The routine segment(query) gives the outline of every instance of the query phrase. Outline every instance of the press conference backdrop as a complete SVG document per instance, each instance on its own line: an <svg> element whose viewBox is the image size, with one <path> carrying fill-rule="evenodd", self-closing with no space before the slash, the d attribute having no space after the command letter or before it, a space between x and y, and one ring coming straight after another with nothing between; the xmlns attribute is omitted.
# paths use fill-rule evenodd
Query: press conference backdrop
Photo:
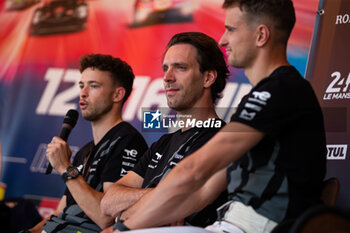
<svg viewBox="0 0 350 233"><path fill-rule="evenodd" d="M78 103L79 93L78 82L80 78L79 67L79 57L87 53L102 53L120 57L131 65L136 76L132 93L123 110L124 120L131 122L144 136L149 144L159 138L162 133L142 131L142 108L157 107L167 107L162 85L162 77L161 60L166 44L175 33L187 31L198 31L203 32L218 40L224 31L224 12L221 8L222 0L195 0L151 1L102 0L80 1L60 1L73 4L58 4L58 1L0 1L0 138L2 145L3 164L1 174L1 181L7 184L6 197L22 197L42 199L61 197L65 186L57 173L49 175L44 174L47 164L45 157L46 146L53 136L59 133L63 118L68 109L79 109ZM304 75L318 4L318 0L294 0L297 16L297 22L288 46L288 59ZM230 68L231 75L223 97L217 104L221 117L228 120L232 110L251 87L242 70ZM68 141L74 153L88 141L92 140L90 123L80 118L72 132ZM347 144L345 134L341 140L329 141L333 144ZM332 161L344 167L346 161ZM341 77L348 75L345 66Z"/></svg>
<svg viewBox="0 0 350 233"><path fill-rule="evenodd" d="M348 147L350 140L350 121L349 117L350 101L350 65L349 61L350 45L350 0L321 0L318 7L318 11L307 68L306 78L311 81L321 105L324 115L327 134L327 144L328 152L327 157L328 161L327 168L327 177L335 176L339 178L341 186L338 201L339 206L350 209L350 186L350 178L349 174L350 162L348 156Z"/></svg>

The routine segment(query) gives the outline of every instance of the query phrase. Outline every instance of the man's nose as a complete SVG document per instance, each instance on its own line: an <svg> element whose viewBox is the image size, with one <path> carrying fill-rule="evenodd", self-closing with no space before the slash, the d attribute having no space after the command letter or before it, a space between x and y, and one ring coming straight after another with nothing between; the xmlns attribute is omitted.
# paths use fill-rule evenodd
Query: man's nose
<svg viewBox="0 0 350 233"><path fill-rule="evenodd" d="M175 77L174 73L172 68L170 68L164 73L164 77L163 78L164 82L174 82L176 80Z"/></svg>
<svg viewBox="0 0 350 233"><path fill-rule="evenodd" d="M226 31L221 37L219 41L219 45L222 47L225 47L228 43L226 37Z"/></svg>
<svg viewBox="0 0 350 233"><path fill-rule="evenodd" d="M87 97L88 96L87 92L88 94L87 89L87 87L81 87L80 92L80 97Z"/></svg>

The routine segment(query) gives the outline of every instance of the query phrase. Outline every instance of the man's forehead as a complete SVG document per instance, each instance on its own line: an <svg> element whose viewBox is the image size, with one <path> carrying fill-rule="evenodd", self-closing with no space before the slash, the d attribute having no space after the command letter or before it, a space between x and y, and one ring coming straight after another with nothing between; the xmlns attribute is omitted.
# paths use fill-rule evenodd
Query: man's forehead
<svg viewBox="0 0 350 233"><path fill-rule="evenodd" d="M225 24L230 24L228 23L238 21L242 20L242 18L246 13L243 11L242 11L240 7L236 6L228 8L227 7L225 14Z"/></svg>
<svg viewBox="0 0 350 233"><path fill-rule="evenodd" d="M170 47L165 54L163 61L163 64L183 63L187 63L196 58L197 54L197 50L193 45L189 44L177 44Z"/></svg>
<svg viewBox="0 0 350 233"><path fill-rule="evenodd" d="M102 71L96 68L86 68L82 73L80 78L80 82L88 83L97 82L99 83L107 81L108 82L109 80L112 81L111 73L108 71Z"/></svg>

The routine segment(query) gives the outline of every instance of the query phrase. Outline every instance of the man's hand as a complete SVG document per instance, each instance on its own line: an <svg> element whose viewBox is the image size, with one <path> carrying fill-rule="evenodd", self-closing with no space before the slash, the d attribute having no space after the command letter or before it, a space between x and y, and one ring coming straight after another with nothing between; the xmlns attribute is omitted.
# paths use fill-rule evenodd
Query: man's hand
<svg viewBox="0 0 350 233"><path fill-rule="evenodd" d="M103 230L101 233L112 233L113 231L113 225Z"/></svg>
<svg viewBox="0 0 350 233"><path fill-rule="evenodd" d="M67 167L71 165L70 158L72 153L67 143L62 139L58 137L54 137L51 142L50 144L49 142L46 152L46 156L49 161L51 165L55 170L61 174L65 171Z"/></svg>
<svg viewBox="0 0 350 233"><path fill-rule="evenodd" d="M183 220L185 219L181 219L181 220L176 221L168 225L171 226L183 226L185 221Z"/></svg>

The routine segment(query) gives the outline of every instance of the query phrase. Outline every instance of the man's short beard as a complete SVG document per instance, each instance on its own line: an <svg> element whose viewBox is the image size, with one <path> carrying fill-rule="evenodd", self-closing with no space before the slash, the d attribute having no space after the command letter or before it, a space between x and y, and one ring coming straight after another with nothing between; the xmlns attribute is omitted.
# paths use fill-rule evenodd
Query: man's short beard
<svg viewBox="0 0 350 233"><path fill-rule="evenodd" d="M112 105L111 105L107 107L100 113L91 113L87 115L84 116L82 113L82 115L84 119L91 122L99 120L101 116L105 115L107 113L112 109Z"/></svg>

